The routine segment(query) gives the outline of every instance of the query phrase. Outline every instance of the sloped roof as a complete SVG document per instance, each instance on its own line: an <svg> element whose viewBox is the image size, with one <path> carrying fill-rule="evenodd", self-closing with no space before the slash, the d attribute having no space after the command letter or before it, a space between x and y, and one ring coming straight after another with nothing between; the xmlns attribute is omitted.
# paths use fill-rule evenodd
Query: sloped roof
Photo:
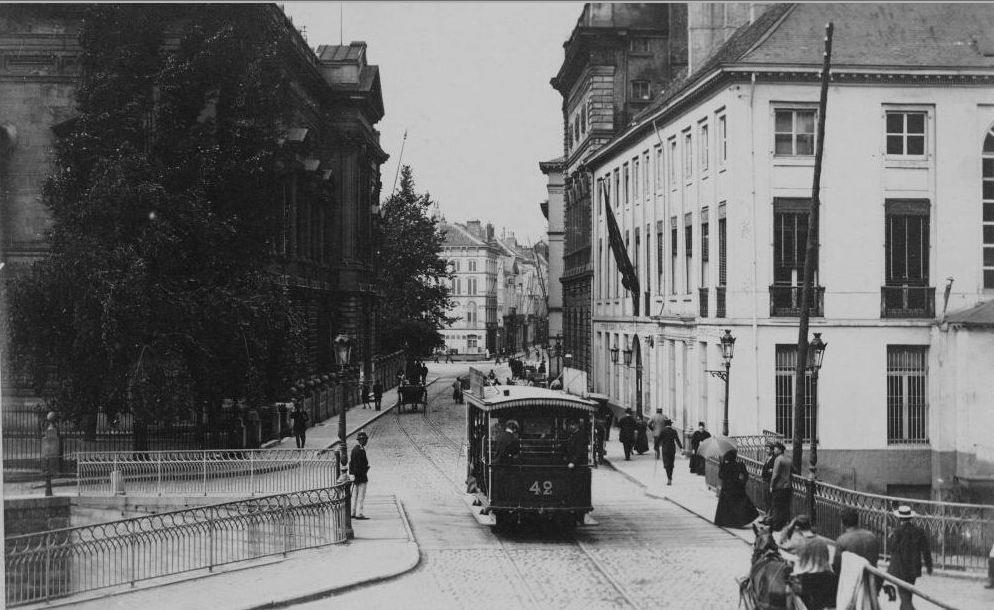
<svg viewBox="0 0 994 610"><path fill-rule="evenodd" d="M945 318L945 322L961 324L967 326L979 326L994 327L994 299L977 305L971 308L948 314Z"/></svg>
<svg viewBox="0 0 994 610"><path fill-rule="evenodd" d="M440 229L445 231L445 238L443 243L443 247L485 247L487 244L474 236L464 227L456 223L440 222Z"/></svg>
<svg viewBox="0 0 994 610"><path fill-rule="evenodd" d="M739 63L795 64L816 65L822 62L825 26L830 21L834 23L832 58L833 68L848 66L901 66L919 68L994 67L994 5L987 3L868 3L804 3L796 5L761 44L738 59Z"/></svg>

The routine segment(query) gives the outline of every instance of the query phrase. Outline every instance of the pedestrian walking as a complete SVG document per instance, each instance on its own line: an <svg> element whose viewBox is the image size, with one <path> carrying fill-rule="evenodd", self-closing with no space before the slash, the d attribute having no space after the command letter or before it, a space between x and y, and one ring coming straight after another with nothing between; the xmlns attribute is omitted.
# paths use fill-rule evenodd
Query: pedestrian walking
<svg viewBox="0 0 994 610"><path fill-rule="evenodd" d="M433 357L434 363L438 364L439 362L439 352L436 350L433 355Z"/></svg>
<svg viewBox="0 0 994 610"><path fill-rule="evenodd" d="M777 531L783 529L790 519L790 504L792 492L791 480L792 476L792 463L785 455L785 446L778 441L774 446L775 457L770 484L771 500L771 512L768 523L771 529Z"/></svg>
<svg viewBox="0 0 994 610"><path fill-rule="evenodd" d="M446 352L446 363L453 363L452 355L451 352Z"/></svg>
<svg viewBox="0 0 994 610"><path fill-rule="evenodd" d="M618 422L619 432L619 440L622 444L626 461L630 461L632 449L635 441L635 436L636 422L632 414L632 409L628 407L625 411L625 415L620 418Z"/></svg>
<svg viewBox="0 0 994 610"><path fill-rule="evenodd" d="M374 402L375 410L380 412L382 403L383 391L383 387L381 381L376 381L373 385L372 389L373 393Z"/></svg>
<svg viewBox="0 0 994 610"><path fill-rule="evenodd" d="M359 520L367 519L363 512L368 482L368 472L370 468L365 447L368 441L368 436L364 431L360 431L356 438L358 443L353 447L349 463L349 472L353 477L353 504L352 517Z"/></svg>
<svg viewBox="0 0 994 610"><path fill-rule="evenodd" d="M420 366L419 369L421 384L425 386L426 382L428 373L428 368L424 362L420 362Z"/></svg>
<svg viewBox="0 0 994 610"><path fill-rule="evenodd" d="M737 460L737 450L733 448L726 452L721 461L718 475L720 482L719 498L714 520L715 525L736 528L745 527L752 523L758 516L758 511L746 493L746 486L749 476L744 464Z"/></svg>
<svg viewBox="0 0 994 610"><path fill-rule="evenodd" d="M761 472L761 476L764 483L763 494L764 498L763 507L766 513L762 521L764 524L768 524L772 511L772 505L771 484L776 456L774 449L774 442L768 441L766 445L767 458L764 464Z"/></svg>
<svg viewBox="0 0 994 610"><path fill-rule="evenodd" d="M705 459L698 452L701 443L712 436L706 429L705 422L701 421L698 424L698 429L691 435L691 444L692 454L690 457L690 472L694 474L705 475Z"/></svg>
<svg viewBox="0 0 994 610"><path fill-rule="evenodd" d="M666 418L662 429L660 443L663 464L667 475L667 485L672 485L676 448L678 445L682 451L683 447L678 434L672 426L672 419Z"/></svg>
<svg viewBox="0 0 994 610"><path fill-rule="evenodd" d="M648 451L649 447L647 437L647 423L645 419L642 415L639 415L636 420L636 438L634 448L639 455L643 455Z"/></svg>
<svg viewBox="0 0 994 610"><path fill-rule="evenodd" d="M652 431L653 439L653 446L655 454L655 459L660 459L661 434L667 418L663 414L661 408L657 408L655 413L651 418L648 424L649 429Z"/></svg>
<svg viewBox="0 0 994 610"><path fill-rule="evenodd" d="M899 525L891 534L888 540L888 549L891 554L887 572L892 575L913 585L921 575L923 563L929 575L933 574L932 559L928 537L922 529L913 523L914 512L908 505L903 505L893 512L899 520ZM898 594L900 598L900 610L915 610L912 601L912 593L902 588L898 588Z"/></svg>
<svg viewBox="0 0 994 610"><path fill-rule="evenodd" d="M292 422L292 429L296 442L296 447L299 449L304 448L306 441L306 431L309 421L309 415L299 402L295 402L293 412L289 415Z"/></svg>
<svg viewBox="0 0 994 610"><path fill-rule="evenodd" d="M364 409L371 408L370 399L370 394L371 388L368 382L362 382L361 387L361 399L362 405Z"/></svg>
<svg viewBox="0 0 994 610"><path fill-rule="evenodd" d="M844 532L836 539L833 566L834 574L841 575L842 561L842 553L846 551L851 552L863 558L873 567L877 567L879 555L879 541L873 532L859 527L857 510L848 506L842 511L841 522ZM875 575L875 592L879 591L883 580Z"/></svg>
<svg viewBox="0 0 994 610"><path fill-rule="evenodd" d="M462 404L463 400L463 392L460 380L456 378L452 385L453 389L453 401L457 404Z"/></svg>

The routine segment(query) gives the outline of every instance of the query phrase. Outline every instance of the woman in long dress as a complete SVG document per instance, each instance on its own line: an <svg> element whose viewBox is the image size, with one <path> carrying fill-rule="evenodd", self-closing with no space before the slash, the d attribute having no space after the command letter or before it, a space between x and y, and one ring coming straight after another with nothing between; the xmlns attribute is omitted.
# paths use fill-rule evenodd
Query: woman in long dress
<svg viewBox="0 0 994 610"><path fill-rule="evenodd" d="M723 457L719 467L719 477L721 484L718 504L714 520L715 525L729 527L746 527L758 517L758 511L746 493L746 483L748 479L748 473L744 464L737 460L737 450L732 448Z"/></svg>

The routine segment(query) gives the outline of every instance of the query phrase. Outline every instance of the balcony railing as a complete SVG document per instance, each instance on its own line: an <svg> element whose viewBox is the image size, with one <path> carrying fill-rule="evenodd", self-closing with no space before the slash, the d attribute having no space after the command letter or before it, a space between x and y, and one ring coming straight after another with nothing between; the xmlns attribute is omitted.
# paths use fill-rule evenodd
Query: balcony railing
<svg viewBox="0 0 994 610"><path fill-rule="evenodd" d="M715 318L726 318L726 286L719 286L715 288L716 294L716 307Z"/></svg>
<svg viewBox="0 0 994 610"><path fill-rule="evenodd" d="M709 288L705 287L701 287L699 290L699 317L704 318L709 317Z"/></svg>
<svg viewBox="0 0 994 610"><path fill-rule="evenodd" d="M881 286L881 318L935 318L935 288L926 286Z"/></svg>
<svg viewBox="0 0 994 610"><path fill-rule="evenodd" d="M770 317L796 317L800 316L801 286L792 286L770 285ZM812 286L812 299L809 305L809 315L816 317L824 317L824 294L825 288L821 286Z"/></svg>

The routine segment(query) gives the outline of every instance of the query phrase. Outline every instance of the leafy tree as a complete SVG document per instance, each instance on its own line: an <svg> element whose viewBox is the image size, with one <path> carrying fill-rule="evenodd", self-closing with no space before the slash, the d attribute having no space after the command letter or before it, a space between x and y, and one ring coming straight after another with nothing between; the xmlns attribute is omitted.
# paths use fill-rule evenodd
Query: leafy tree
<svg viewBox="0 0 994 610"><path fill-rule="evenodd" d="M420 356L444 343L439 330L455 321L445 314L453 306L449 298L450 290L446 281L452 277L441 255L444 235L430 211L434 204L429 193L420 194L416 192L413 172L409 165L402 167L400 189L384 202L379 261L379 285L382 296L378 319L378 338L381 349L388 351L406 348L411 356Z"/></svg>
<svg viewBox="0 0 994 610"><path fill-rule="evenodd" d="M272 204L281 160L278 139L285 129L288 91L279 41L259 7L220 5L96 5L87 12L81 34L83 80L77 93L78 115L58 143L55 170L45 188L45 203L54 222L49 233L50 255L9 286L11 353L60 412L93 426L97 411L132 410L136 419L136 449L144 449L141 431L147 421L177 419L190 411L216 413L223 396L244 396L254 403L277 396L297 362L302 333L286 293L269 271L274 226L281 226L280 211ZM168 37L180 40L177 47L163 52Z"/></svg>

